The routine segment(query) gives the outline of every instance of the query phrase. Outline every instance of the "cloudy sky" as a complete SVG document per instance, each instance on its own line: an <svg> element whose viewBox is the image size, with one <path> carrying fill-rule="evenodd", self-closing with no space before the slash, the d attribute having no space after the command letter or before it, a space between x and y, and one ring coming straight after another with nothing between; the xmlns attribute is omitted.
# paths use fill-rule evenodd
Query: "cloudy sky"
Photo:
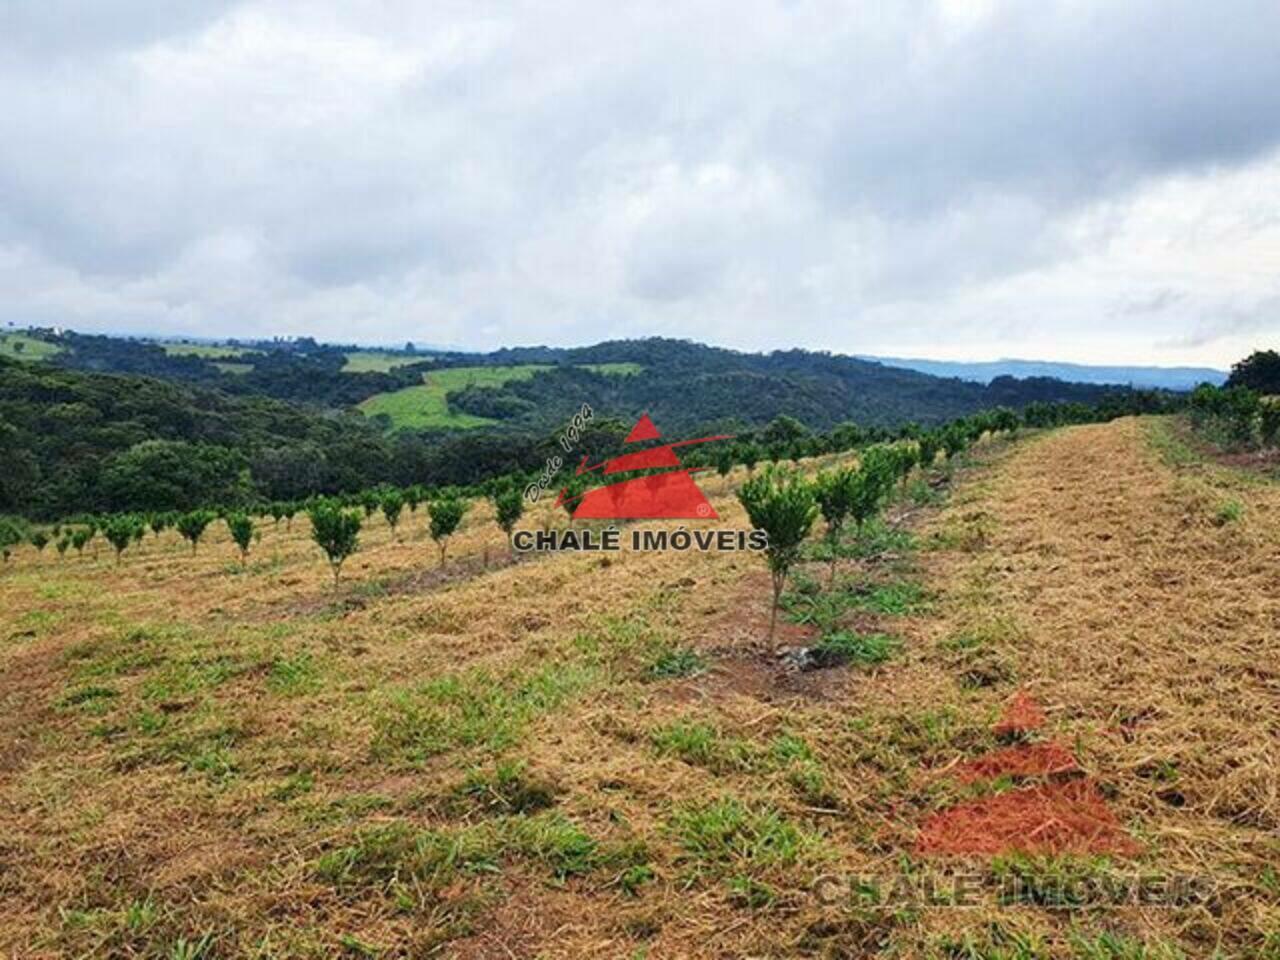
<svg viewBox="0 0 1280 960"><path fill-rule="evenodd" d="M0 5L0 323L63 325L82 330L449 344L473 348L667 334L752 350L791 347L948 358L1035 357L1087 361L1227 364L1255 345L1280 346L1280 5L1273 0L765 2L345 2L310 0L5 0Z"/></svg>

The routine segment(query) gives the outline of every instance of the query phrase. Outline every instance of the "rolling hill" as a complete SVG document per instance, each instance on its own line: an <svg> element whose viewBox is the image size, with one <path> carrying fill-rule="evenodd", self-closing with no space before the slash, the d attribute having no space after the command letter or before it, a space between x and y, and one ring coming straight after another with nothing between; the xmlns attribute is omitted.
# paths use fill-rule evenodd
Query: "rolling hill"
<svg viewBox="0 0 1280 960"><path fill-rule="evenodd" d="M867 356L862 359L942 377L955 377L980 383L988 383L999 377L1046 377L1076 383L1129 386L1146 389L1191 390L1203 382L1221 386L1228 379L1225 371L1204 367L1176 367L1089 365L1048 361L1013 359L979 362L943 361L925 359Z"/></svg>

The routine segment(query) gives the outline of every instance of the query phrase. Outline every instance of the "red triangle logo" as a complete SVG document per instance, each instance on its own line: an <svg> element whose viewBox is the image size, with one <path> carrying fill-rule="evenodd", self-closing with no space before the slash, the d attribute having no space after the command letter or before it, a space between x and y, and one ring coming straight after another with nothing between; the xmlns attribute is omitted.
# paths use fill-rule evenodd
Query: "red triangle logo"
<svg viewBox="0 0 1280 960"><path fill-rule="evenodd" d="M647 413L639 419L626 437L624 442L629 443L660 438L661 434L650 418Z"/></svg>

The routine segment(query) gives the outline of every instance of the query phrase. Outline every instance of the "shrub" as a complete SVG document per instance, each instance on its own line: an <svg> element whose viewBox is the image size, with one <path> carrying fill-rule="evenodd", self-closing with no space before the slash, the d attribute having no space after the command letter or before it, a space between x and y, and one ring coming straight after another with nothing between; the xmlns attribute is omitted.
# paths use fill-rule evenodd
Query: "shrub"
<svg viewBox="0 0 1280 960"><path fill-rule="evenodd" d="M514 527L521 517L524 509L524 498L520 490L510 485L498 491L494 498L496 521L507 537L509 549L513 549L512 544L512 538Z"/></svg>
<svg viewBox="0 0 1280 960"><path fill-rule="evenodd" d="M850 514L854 519L860 534L866 522L876 515L882 501L894 482L894 467L886 448L881 446L873 446L864 451L860 465L851 481L850 496Z"/></svg>
<svg viewBox="0 0 1280 960"><path fill-rule="evenodd" d="M398 524L402 514L405 503L404 496L398 491L392 490L384 493L381 499L381 509L394 538L397 534Z"/></svg>
<svg viewBox="0 0 1280 960"><path fill-rule="evenodd" d="M246 563L250 547L253 541L254 529L252 520L246 515L242 513L233 513L226 517L226 523L232 538L239 550L242 566Z"/></svg>
<svg viewBox="0 0 1280 960"><path fill-rule="evenodd" d="M337 504L327 501L318 501L308 512L312 527L312 538L325 554L332 570L335 586L339 581L341 568L346 559L358 549L358 536L361 526L361 517L356 510L345 510Z"/></svg>
<svg viewBox="0 0 1280 960"><path fill-rule="evenodd" d="M120 562L124 551L135 538L140 530L145 530L143 521L139 518L129 514L118 514L108 519L103 528L103 535L115 550L117 566Z"/></svg>
<svg viewBox="0 0 1280 960"><path fill-rule="evenodd" d="M449 497L429 503L430 525L430 534L440 550L440 566L445 563L448 540L456 532L467 510L467 502L457 497Z"/></svg>
<svg viewBox="0 0 1280 960"><path fill-rule="evenodd" d="M185 514L178 518L176 527L181 536L190 543L192 555L196 553L197 547L206 529L216 518L216 514L210 510L196 510Z"/></svg>
<svg viewBox="0 0 1280 960"><path fill-rule="evenodd" d="M772 467L745 482L739 492L739 498L754 527L764 530L769 538L765 553L772 580L773 594L770 619L769 638L774 636L778 606L787 574L799 555L800 549L818 513L812 486L803 477Z"/></svg>

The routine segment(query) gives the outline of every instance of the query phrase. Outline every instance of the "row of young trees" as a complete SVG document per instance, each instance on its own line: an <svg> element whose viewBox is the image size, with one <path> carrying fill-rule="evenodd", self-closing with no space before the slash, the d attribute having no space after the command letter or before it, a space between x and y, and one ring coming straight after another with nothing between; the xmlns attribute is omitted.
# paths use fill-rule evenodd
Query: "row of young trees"
<svg viewBox="0 0 1280 960"><path fill-rule="evenodd" d="M1280 442L1280 399L1268 397L1248 387L1236 386L1221 388L1203 384L1193 392L1188 400L1187 409L1193 425L1203 433L1222 445L1237 449L1256 449L1277 446Z"/></svg>
<svg viewBox="0 0 1280 960"><path fill-rule="evenodd" d="M769 637L772 642L783 590L791 568L795 565L819 515L825 522L824 551L830 563L830 578L833 582L846 526L851 521L859 538L870 521L877 516L898 481L905 481L917 467L931 468L941 454L950 460L986 433L1013 432L1020 426L1017 419L998 413L965 418L938 434L922 434L918 439L873 445L863 450L856 465L839 466L819 473L812 480L792 469L776 465L750 477L739 489L738 498L754 527L765 531L769 537L765 555L772 583Z"/></svg>
<svg viewBox="0 0 1280 960"><path fill-rule="evenodd" d="M430 537L436 542L443 566L450 537L458 530L472 500L485 497L493 502L496 521L509 539L526 506L523 491L533 477L518 473L498 477L472 487L449 487L431 490L419 484L403 488L381 487L356 494L260 504L256 510L204 508L185 512L133 513L79 517L52 527L34 527L19 519L0 517L0 550L6 562L15 547L26 542L40 552L52 544L61 556L73 548L80 554L101 535L116 553L117 561L149 531L158 536L171 528L189 543L194 554L210 525L221 518L244 563L262 533L257 521L290 525L296 516L305 512L311 521L312 535L338 579L344 562L358 548L360 532L367 520L380 512L396 538L404 516L427 504ZM1107 419L1136 411L1123 405L1095 408L1074 404L1042 404L1029 406L1021 415L1003 407L966 417L931 431L909 424L893 435L844 424L825 434L813 434L791 417L780 417L751 442L718 444L719 449L691 451L685 462L691 466L714 466L721 475L742 464L755 479L755 467L763 460L775 468L785 461L863 449L862 463L855 471L836 472L811 491L822 513L838 528L847 515L861 525L882 499L885 474L901 475L905 461L931 463L941 454L954 455L984 433ZM569 479L570 494L581 493L585 484L604 481L597 473ZM570 495L565 506L570 510L576 498Z"/></svg>

